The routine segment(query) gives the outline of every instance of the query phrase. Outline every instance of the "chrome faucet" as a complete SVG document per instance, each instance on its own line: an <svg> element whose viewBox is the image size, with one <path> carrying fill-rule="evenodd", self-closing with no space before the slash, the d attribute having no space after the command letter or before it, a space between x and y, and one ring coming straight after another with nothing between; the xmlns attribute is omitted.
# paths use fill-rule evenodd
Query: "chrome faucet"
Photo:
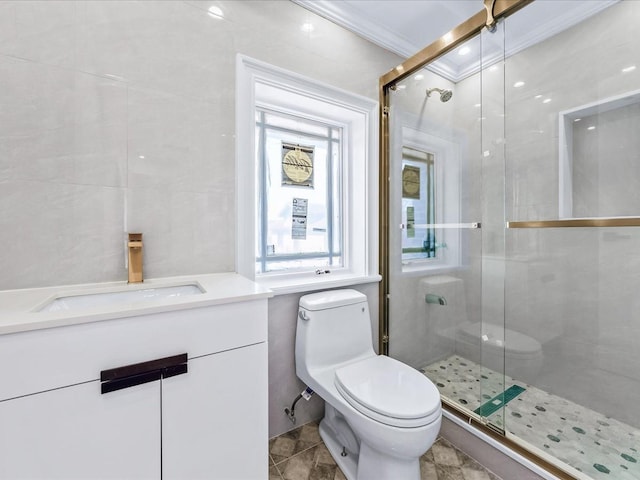
<svg viewBox="0 0 640 480"><path fill-rule="evenodd" d="M432 294L426 294L425 299L426 304L430 304L447 305L446 299L443 297L438 295Z"/></svg>
<svg viewBox="0 0 640 480"><path fill-rule="evenodd" d="M142 257L142 249L143 245L142 240L142 233L129 233L127 246L128 248L128 283L139 283L143 282Z"/></svg>

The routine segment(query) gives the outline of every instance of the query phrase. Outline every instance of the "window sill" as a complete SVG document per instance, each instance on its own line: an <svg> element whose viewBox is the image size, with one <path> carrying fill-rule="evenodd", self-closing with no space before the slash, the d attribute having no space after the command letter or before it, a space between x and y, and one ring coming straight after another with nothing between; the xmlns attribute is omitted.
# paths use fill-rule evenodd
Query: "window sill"
<svg viewBox="0 0 640 480"><path fill-rule="evenodd" d="M330 274L307 279L293 278L285 279L256 279L257 283L273 291L275 296L296 293L304 293L319 290L344 287L363 284L381 282L382 276L377 274L371 275L353 275L345 274L332 276Z"/></svg>

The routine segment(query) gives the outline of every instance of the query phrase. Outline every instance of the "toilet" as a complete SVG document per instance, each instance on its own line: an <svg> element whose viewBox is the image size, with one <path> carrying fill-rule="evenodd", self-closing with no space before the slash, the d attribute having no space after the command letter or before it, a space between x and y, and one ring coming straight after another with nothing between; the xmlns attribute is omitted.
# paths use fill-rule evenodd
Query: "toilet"
<svg viewBox="0 0 640 480"><path fill-rule="evenodd" d="M297 376L325 400L325 415L319 426L320 434L332 456L348 480L420 480L419 457L431 447L439 432L441 421L440 393L427 377L405 364L386 356L378 355L373 351L370 317L366 295L354 290L343 289L305 295L300 299L297 323L295 354Z"/></svg>

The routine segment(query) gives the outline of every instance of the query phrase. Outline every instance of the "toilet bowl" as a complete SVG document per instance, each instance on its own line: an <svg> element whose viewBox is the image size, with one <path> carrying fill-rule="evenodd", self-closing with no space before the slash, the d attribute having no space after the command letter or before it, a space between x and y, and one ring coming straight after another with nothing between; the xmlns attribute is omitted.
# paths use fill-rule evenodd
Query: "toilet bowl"
<svg viewBox="0 0 640 480"><path fill-rule="evenodd" d="M371 324L366 296L354 290L345 289L306 295L301 298L297 324L295 355L297 376L325 400L325 415L320 424L320 433L328 449L348 480L420 480L419 457L431 447L439 432L441 420L441 404L438 390L425 376L407 365L389 357L376 355L372 346Z"/></svg>

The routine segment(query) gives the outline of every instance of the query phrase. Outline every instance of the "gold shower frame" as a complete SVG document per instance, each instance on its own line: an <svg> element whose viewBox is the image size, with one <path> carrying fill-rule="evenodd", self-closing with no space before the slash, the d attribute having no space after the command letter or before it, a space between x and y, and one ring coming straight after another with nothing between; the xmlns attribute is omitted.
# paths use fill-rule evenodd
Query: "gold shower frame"
<svg viewBox="0 0 640 480"><path fill-rule="evenodd" d="M380 182L379 186L380 232L380 251L379 262L382 278L380 289L381 304L379 326L379 352L388 355L388 275L389 270L388 241L389 227L388 223L389 209L389 126L388 122L389 108L389 91L395 89L396 84L443 55L447 53L481 32L483 28L493 29L495 24L499 19L507 17L535 0L483 0L485 8L392 70L380 77L379 84L380 108ZM601 217L597 218L575 218L552 220L518 221L510 221L505 224L507 229L540 228L564 228L579 227L586 228L609 227L640 227L640 217Z"/></svg>
<svg viewBox="0 0 640 480"><path fill-rule="evenodd" d="M380 283L379 340L379 352L388 356L389 332L389 214L390 187L389 182L390 162L389 139L389 119L390 93L398 82L410 76L433 61L456 48L469 39L477 35L485 28L492 30L498 20L508 17L535 0L484 0L484 9L480 11L390 71L380 77L379 82L380 116L380 143L379 224L380 228L379 247L379 262L382 279ZM443 408L526 458L561 479L576 480L573 476L513 440L506 437L504 433L493 428L465 410L447 400L443 400ZM540 228L564 226L604 226L608 219L601 219L598 224L586 225L570 220L565 224L556 223L562 221L538 222L511 222L506 228ZM640 219L634 219L632 226L640 226Z"/></svg>
<svg viewBox="0 0 640 480"><path fill-rule="evenodd" d="M396 84L443 55L456 48L469 39L479 34L484 27L492 29L497 21L514 13L534 0L484 0L484 9L480 11L464 22L390 71L380 77L379 82L380 113L379 117L380 121L379 208L380 233L379 242L379 263L382 280L380 284L379 349L380 353L388 355L388 328L389 262L388 257L389 247L388 243L389 227L388 221L389 215L389 174L390 162L389 139L389 109L390 91L395 89Z"/></svg>

